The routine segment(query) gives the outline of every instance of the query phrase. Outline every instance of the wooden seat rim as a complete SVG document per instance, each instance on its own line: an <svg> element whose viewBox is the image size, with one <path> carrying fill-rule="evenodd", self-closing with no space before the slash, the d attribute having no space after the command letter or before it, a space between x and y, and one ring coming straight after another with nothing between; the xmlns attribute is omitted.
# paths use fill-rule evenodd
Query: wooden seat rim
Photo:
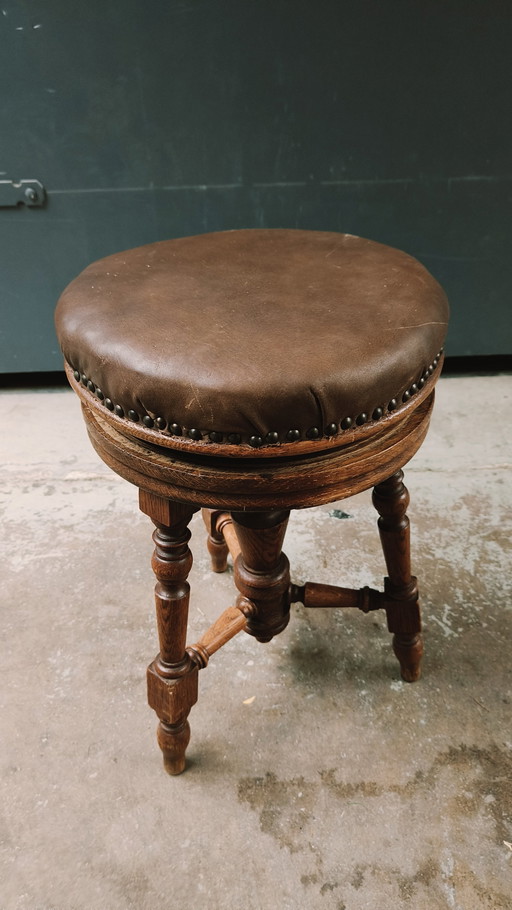
<svg viewBox="0 0 512 910"><path fill-rule="evenodd" d="M427 432L434 401L434 390L429 398L419 402L416 408L407 412L400 424L384 425L381 434L311 457L250 463L242 460L185 457L181 452L164 453L120 433L94 409L82 404L83 412L92 444L103 461L118 474L139 488L166 498L212 508L259 511L277 508L301 508L323 504L348 497L369 488L386 479L408 462L420 447Z"/></svg>

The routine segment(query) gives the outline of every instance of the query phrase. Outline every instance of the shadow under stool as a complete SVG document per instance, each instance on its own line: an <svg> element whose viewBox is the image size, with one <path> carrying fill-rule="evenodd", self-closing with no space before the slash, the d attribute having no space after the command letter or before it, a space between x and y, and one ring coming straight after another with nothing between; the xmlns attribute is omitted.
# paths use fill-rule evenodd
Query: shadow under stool
<svg viewBox="0 0 512 910"><path fill-rule="evenodd" d="M153 566L160 652L148 669L148 701L159 717L158 738L168 773L183 772L190 733L187 717L197 698L199 672L219 648L243 629L264 643L287 627L291 603L300 602L307 607L359 608L362 612L384 609L403 678L411 682L419 678L422 646L417 582L410 567L408 496L401 469L418 449L426 435L442 360L449 308L443 291L421 264L401 251L351 235L301 230L242 230L208 234L156 243L111 256L89 265L64 291L57 308L56 323L69 381L79 396L92 445L107 465L139 488L140 507L155 523ZM360 590L309 582L300 587L291 583L288 559L281 551L290 510L332 502L371 488L388 575L382 592L367 587ZM196 643L186 646L191 559L189 521L202 507L214 572L224 571L231 551L238 596Z"/></svg>

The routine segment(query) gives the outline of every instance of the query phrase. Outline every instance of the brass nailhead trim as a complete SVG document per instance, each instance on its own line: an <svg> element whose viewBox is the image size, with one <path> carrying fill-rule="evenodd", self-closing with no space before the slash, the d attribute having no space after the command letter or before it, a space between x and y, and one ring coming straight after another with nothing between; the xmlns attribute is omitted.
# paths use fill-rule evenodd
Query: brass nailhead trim
<svg viewBox="0 0 512 910"><path fill-rule="evenodd" d="M370 420L376 421L381 419L386 410L391 413L398 408L398 398L392 398L386 406L377 406L373 411L370 419L366 413L362 413L353 418L348 416L342 419L339 424L332 422L324 428L324 435L329 438L349 429L355 424L360 427ZM162 417L153 418L148 414L141 415L131 408L126 416L133 422L141 421L149 430L155 427L163 432L166 428L171 435L180 436L184 435L182 426L176 423L167 421ZM108 397L85 375L74 369L73 376L76 382L80 383L99 399L106 408L121 418L125 418L125 412L122 406L115 403ZM401 400L404 404L423 387L438 365L443 349L439 353L432 361L419 380L402 393ZM256 449L264 445L274 445L280 443L280 434L276 431L269 431L264 438L258 435L249 436L248 444ZM285 442L297 442L303 437L300 429L293 428L284 433ZM195 441L203 440L203 434L199 428L190 428L187 432L188 437ZM318 439L322 434L318 427L311 427L304 433L307 439ZM211 442L218 444L224 442L224 434L217 431L211 431L208 436ZM242 436L238 433L228 433L227 438L228 443L239 446L242 442Z"/></svg>

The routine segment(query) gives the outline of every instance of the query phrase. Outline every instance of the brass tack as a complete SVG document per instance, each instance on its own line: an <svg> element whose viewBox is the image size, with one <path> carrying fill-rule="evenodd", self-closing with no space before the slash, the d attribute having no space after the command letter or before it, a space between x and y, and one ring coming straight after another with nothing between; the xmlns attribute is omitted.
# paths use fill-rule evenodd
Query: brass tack
<svg viewBox="0 0 512 910"><path fill-rule="evenodd" d="M93 393L105 406L108 410L112 411L119 417L125 417L123 408L119 405L115 405L85 374L81 374L78 370L73 370L73 377L76 382L80 382ZM424 386L427 380L435 370L443 353L443 348L424 371L422 377L402 394L402 402L406 402ZM249 444L256 448L262 446L265 442L270 445L279 443L279 434L275 431L270 431L264 438L256 435L250 437ZM154 419L146 415L141 419L146 427L151 428L155 426L162 431L168 426L166 420L161 417ZM302 436L300 429L291 429L286 434L286 439L291 442L299 440ZM318 439L321 433L318 427L310 427L304 435L309 439ZM211 442L220 443L224 440L223 434L213 430L209 435ZM198 428L193 428L188 431L188 436L194 440L202 440L202 434ZM338 431L337 423L330 423L325 429L325 435L334 436ZM241 435L237 433L231 433L226 437L229 442L237 445L241 443ZM182 435L182 426L172 422L169 426L169 431L174 435ZM347 430L352 426L353 420L350 416L342 419L340 426L342 430ZM383 416L384 408L378 406L372 413L372 420L378 420ZM354 420L359 427L368 421L368 415L363 412ZM398 408L398 400L394 398L388 402L387 410L391 412ZM130 410L127 415L133 422L138 422L140 418L136 411Z"/></svg>
<svg viewBox="0 0 512 910"><path fill-rule="evenodd" d="M79 382L81 377L79 371L75 370L73 373L74 379L78 382Z"/></svg>

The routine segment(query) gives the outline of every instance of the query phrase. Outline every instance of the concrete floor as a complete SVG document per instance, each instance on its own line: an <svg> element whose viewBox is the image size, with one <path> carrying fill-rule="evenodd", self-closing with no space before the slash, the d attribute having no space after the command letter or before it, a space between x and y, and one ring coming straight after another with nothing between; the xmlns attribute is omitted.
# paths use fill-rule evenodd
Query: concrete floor
<svg viewBox="0 0 512 910"><path fill-rule="evenodd" d="M405 474L412 498L414 569L421 583L426 649L423 680L411 686L401 682L383 617L352 612L306 611L295 606L289 628L267 646L241 634L216 655L200 678L200 700L192 712L188 771L178 779L165 775L155 737L156 718L146 705L145 668L157 650L153 616L150 521L137 511L137 490L112 474L95 456L86 437L77 401L69 390L0 393L2 528L0 739L1 743L0 910L166 910L243 910L312 908L322 910L438 910L499 910L512 907L512 756L510 650L512 376L441 379L431 434ZM384 570L369 493L337 505L347 517L335 518L334 505L293 514L286 544L294 579L380 587ZM194 518L190 639L195 639L232 599L232 577L210 575L200 518Z"/></svg>

